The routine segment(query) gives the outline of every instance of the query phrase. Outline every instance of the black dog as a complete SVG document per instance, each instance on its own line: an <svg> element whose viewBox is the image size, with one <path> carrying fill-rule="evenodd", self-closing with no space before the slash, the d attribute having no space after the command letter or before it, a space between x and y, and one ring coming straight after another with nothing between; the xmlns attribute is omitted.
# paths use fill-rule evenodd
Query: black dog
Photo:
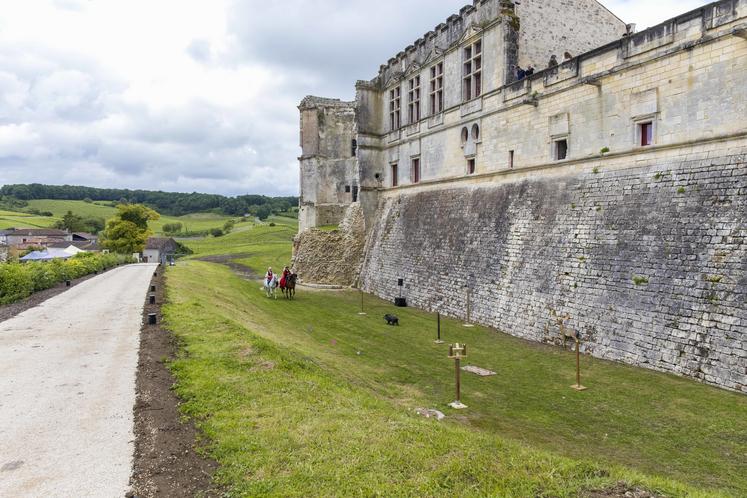
<svg viewBox="0 0 747 498"><path fill-rule="evenodd" d="M399 326L399 320L397 316L386 314L384 317L388 325L392 326L397 325L395 326Z"/></svg>

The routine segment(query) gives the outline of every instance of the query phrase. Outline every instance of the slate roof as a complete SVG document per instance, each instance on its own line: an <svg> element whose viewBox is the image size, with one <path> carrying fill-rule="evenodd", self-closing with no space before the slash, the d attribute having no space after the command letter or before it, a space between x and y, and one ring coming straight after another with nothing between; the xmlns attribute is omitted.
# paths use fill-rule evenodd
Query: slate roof
<svg viewBox="0 0 747 498"><path fill-rule="evenodd" d="M77 237L81 239L83 239L87 241L94 241L99 239L98 235L95 235L90 233L82 232L73 232L72 234L74 238Z"/></svg>
<svg viewBox="0 0 747 498"><path fill-rule="evenodd" d="M145 247L146 250L157 250L162 252L173 251L176 249L177 245L173 238L154 237L150 237L147 241Z"/></svg>
<svg viewBox="0 0 747 498"><path fill-rule="evenodd" d="M47 247L52 248L59 248L64 249L73 246L85 251L99 251L100 249L96 240L87 241L62 241L53 243L48 245Z"/></svg>
<svg viewBox="0 0 747 498"><path fill-rule="evenodd" d="M33 229L24 228L20 229L16 229L6 234L6 235L11 236L67 236L70 234L66 231L55 229Z"/></svg>

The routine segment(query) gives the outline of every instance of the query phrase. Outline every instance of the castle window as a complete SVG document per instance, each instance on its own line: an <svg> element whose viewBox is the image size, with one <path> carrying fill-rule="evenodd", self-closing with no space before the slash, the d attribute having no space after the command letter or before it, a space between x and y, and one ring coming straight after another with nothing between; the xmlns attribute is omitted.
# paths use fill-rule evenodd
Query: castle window
<svg viewBox="0 0 747 498"><path fill-rule="evenodd" d="M359 188L356 184L356 186L353 186L352 195L352 202L354 203L358 201L358 198Z"/></svg>
<svg viewBox="0 0 747 498"><path fill-rule="evenodd" d="M475 124L472 127L472 137L475 142L479 141L480 133L479 125Z"/></svg>
<svg viewBox="0 0 747 498"><path fill-rule="evenodd" d="M346 185L345 188L345 193L350 193L351 191L351 187L350 185Z"/></svg>
<svg viewBox="0 0 747 498"><path fill-rule="evenodd" d="M421 93L420 84L420 76L416 76L408 81L408 109L409 123L413 124L419 121L421 113L420 108Z"/></svg>
<svg viewBox="0 0 747 498"><path fill-rule="evenodd" d="M351 153L352 157L355 157L356 156L357 148L358 144L356 139L352 139L351 144Z"/></svg>
<svg viewBox="0 0 747 498"><path fill-rule="evenodd" d="M475 158L471 158L467 160L467 174L469 175L473 175L476 171L476 167Z"/></svg>
<svg viewBox="0 0 747 498"><path fill-rule="evenodd" d="M411 183L415 184L420 182L421 178L421 169L420 158L413 158L411 164Z"/></svg>
<svg viewBox="0 0 747 498"><path fill-rule="evenodd" d="M398 86L397 88L390 90L390 127L391 131L398 130L401 126L401 90Z"/></svg>
<svg viewBox="0 0 747 498"><path fill-rule="evenodd" d="M461 132L461 142L462 146L466 145L467 142L469 137L469 131L467 127L464 127Z"/></svg>
<svg viewBox="0 0 747 498"><path fill-rule="evenodd" d="M508 165L509 169L513 169L514 167L514 150L510 150L508 156Z"/></svg>
<svg viewBox="0 0 747 498"><path fill-rule="evenodd" d="M653 122L644 122L637 125L639 138L638 143L642 146L648 146L653 144Z"/></svg>
<svg viewBox="0 0 747 498"><path fill-rule="evenodd" d="M463 100L468 101L478 97L482 94L482 82L481 78L482 62L482 44L480 39L471 45L463 49Z"/></svg>
<svg viewBox="0 0 747 498"><path fill-rule="evenodd" d="M439 63L430 68L430 110L432 116L443 111L443 63Z"/></svg>
<svg viewBox="0 0 747 498"><path fill-rule="evenodd" d="M569 150L568 143L568 139L559 139L554 142L553 147L553 155L554 155L553 159L557 161L563 160L567 159Z"/></svg>
<svg viewBox="0 0 747 498"><path fill-rule="evenodd" d="M393 187L397 187L398 185L398 164L395 163L390 165L391 171L391 186Z"/></svg>

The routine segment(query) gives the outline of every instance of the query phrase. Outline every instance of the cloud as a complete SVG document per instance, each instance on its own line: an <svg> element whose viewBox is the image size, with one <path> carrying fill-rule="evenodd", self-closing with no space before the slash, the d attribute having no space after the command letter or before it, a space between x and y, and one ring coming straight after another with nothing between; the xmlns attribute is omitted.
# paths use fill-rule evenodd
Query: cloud
<svg viewBox="0 0 747 498"><path fill-rule="evenodd" d="M174 0L113 2L80 0L40 0L36 2L12 2L5 6L0 24L0 183L39 182L236 194L255 193L286 195L298 193L298 103L306 94L353 99L355 80L373 78L380 65L461 8L462 3L451 0L369 1L357 0L286 0L280 3L255 0ZM698 0L664 0L654 3L638 0L611 0L605 4L627 22L637 22L639 29L700 5Z"/></svg>

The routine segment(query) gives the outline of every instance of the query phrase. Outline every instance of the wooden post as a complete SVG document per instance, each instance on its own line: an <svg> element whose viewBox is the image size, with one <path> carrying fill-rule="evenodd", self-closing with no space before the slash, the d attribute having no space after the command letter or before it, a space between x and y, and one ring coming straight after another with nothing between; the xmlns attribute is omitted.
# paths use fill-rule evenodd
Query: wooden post
<svg viewBox="0 0 747 498"><path fill-rule="evenodd" d="M577 335L575 338L576 348L576 385L571 386L574 390L579 391L583 391L588 389L581 384L580 367L580 341Z"/></svg>
<svg viewBox="0 0 747 498"><path fill-rule="evenodd" d="M437 312L437 340L434 342L437 344L443 344L444 342L441 338L441 325L440 312Z"/></svg>
<svg viewBox="0 0 747 498"><path fill-rule="evenodd" d="M461 392L460 379L460 358L456 358L455 360L456 382L456 401L457 403L461 403L461 395L460 390Z"/></svg>

